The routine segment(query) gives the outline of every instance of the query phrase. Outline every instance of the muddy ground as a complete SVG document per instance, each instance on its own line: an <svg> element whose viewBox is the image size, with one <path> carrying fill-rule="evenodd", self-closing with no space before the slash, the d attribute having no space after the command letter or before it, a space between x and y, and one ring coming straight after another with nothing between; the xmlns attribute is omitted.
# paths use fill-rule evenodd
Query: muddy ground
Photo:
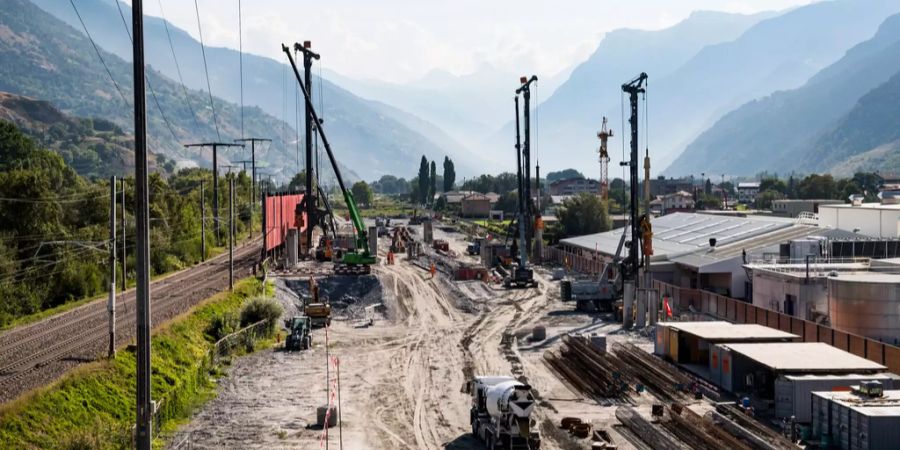
<svg viewBox="0 0 900 450"><path fill-rule="evenodd" d="M370 280L358 280L349 289L344 281L331 279L321 283L333 298L347 297L365 304L382 302L385 308L370 326L361 328L358 319L335 320L328 333L328 355L340 357L340 393L342 429L329 431L328 447L355 449L483 449L470 435L469 412L470 398L459 390L471 374L521 376L534 387L540 403L536 418L543 436L543 449L590 448L588 440L573 440L554 426L563 417L573 415L594 421L617 437L619 448L633 448L610 427L615 409L581 397L565 386L543 362L543 352L559 344L559 337L568 332L612 333L609 340L626 339L648 343L645 337L617 332L619 326L590 315L573 312L573 306L559 302L558 284L549 280L547 271L538 270L539 288L512 291L475 281L455 282L442 275L432 279L426 271L398 256L396 265L377 265ZM316 429L316 407L327 403L325 330L314 331L314 349L302 352L265 351L236 360L219 386L218 397L205 406L177 434L172 443L190 442L193 448L325 448L322 429ZM286 291L293 287L302 292L305 280L281 280L288 289L278 289L281 301L290 307L297 295ZM464 259L465 241L463 235L435 230L435 238L448 239ZM530 332L535 325L547 326L547 340L531 343ZM334 367L328 368L328 378L335 378Z"/></svg>

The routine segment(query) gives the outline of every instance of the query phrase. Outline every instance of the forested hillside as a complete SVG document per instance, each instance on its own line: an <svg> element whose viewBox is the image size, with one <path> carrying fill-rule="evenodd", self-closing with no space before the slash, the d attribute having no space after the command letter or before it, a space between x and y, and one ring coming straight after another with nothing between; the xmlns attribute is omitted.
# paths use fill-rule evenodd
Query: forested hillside
<svg viewBox="0 0 900 450"><path fill-rule="evenodd" d="M0 121L0 299L0 328L16 318L79 299L99 295L107 290L109 218L109 182L103 179L91 181L77 174L56 152L42 148L10 122ZM151 262L153 275L186 267L199 261L201 245L199 199L199 181L206 178L206 186L211 186L211 171L199 169L183 170L168 180L154 172L150 179ZM127 179L125 204L128 267L133 268L134 222L130 212L133 208L133 179ZM242 173L236 180L238 199L249 199L250 179ZM239 233L244 233L250 212L246 202L240 202L240 220L235 222ZM211 245L215 236L213 226L207 226L207 241ZM207 206L212 203L212 190L206 188ZM227 183L221 183L220 197L227 194ZM121 266L117 277L121 280Z"/></svg>

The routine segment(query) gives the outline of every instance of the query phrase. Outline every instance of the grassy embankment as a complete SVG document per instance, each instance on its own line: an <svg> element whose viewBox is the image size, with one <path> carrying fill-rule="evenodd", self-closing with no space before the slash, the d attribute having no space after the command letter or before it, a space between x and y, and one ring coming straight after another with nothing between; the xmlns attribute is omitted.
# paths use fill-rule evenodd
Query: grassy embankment
<svg viewBox="0 0 900 450"><path fill-rule="evenodd" d="M74 370L52 385L37 390L0 408L0 442L3 448L117 449L130 447L131 427L134 421L135 376L135 355L131 349L120 349L116 359L91 363ZM214 396L215 383L210 379L221 374L217 368L209 365L207 355L215 339L207 333L213 323L225 317L235 318L247 300L263 293L268 296L272 294L272 285L264 286L254 277L237 283L234 293L222 293L210 298L180 317L154 329L152 348L152 396L157 402L162 401L157 418L163 430L174 428L179 420L187 418L192 410ZM256 345L262 347L272 344L270 339ZM161 447L164 442L157 440L154 446Z"/></svg>

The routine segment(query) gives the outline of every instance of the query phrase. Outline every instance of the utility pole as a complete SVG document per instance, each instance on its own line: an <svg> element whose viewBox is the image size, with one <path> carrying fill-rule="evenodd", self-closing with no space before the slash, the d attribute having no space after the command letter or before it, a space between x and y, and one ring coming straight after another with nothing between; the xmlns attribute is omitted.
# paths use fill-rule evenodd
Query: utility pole
<svg viewBox="0 0 900 450"><path fill-rule="evenodd" d="M234 253L233 251L234 247L235 230L234 223L234 190L235 188L234 177L229 177L230 185L229 195L230 197L230 204L229 211L230 215L229 222L229 288L232 292L234 289L234 263L233 265Z"/></svg>
<svg viewBox="0 0 900 450"><path fill-rule="evenodd" d="M235 140L235 142L241 143L250 142L251 144L251 153L252 169L251 167L252 195L254 204L256 200L257 172L255 146L256 142L271 142L271 139L262 138L254 137L250 137L252 138L247 138Z"/></svg>
<svg viewBox="0 0 900 450"><path fill-rule="evenodd" d="M218 161L217 156L219 147L243 147L243 144L216 142L208 142L204 143L184 144L184 148L199 147L197 148L212 147L213 187L214 192L213 201L213 212L216 236L216 244L220 244L219 225L219 206L218 195L219 191L218 186Z"/></svg>
<svg viewBox="0 0 900 450"><path fill-rule="evenodd" d="M136 342L136 414L135 445L137 450L152 450L152 431L153 403L151 399L151 301L149 269L150 265L148 159L146 137L146 107L143 18L142 0L132 0L134 107L135 135L135 208L136 230Z"/></svg>
<svg viewBox="0 0 900 450"><path fill-rule="evenodd" d="M126 217L125 194L126 184L124 176L121 180L121 211L122 209L121 218L122 240L122 259L121 263L122 271L122 290L123 292L127 290L127 272L126 243Z"/></svg>
<svg viewBox="0 0 900 450"><path fill-rule="evenodd" d="M201 262L205 262L206 257L205 220L205 201L204 186L202 178L200 181L200 208L201 230Z"/></svg>
<svg viewBox="0 0 900 450"><path fill-rule="evenodd" d="M313 189L314 165L313 167L312 137L313 123L314 121L311 103L307 102L305 105L305 150L306 160L305 193L304 198L306 214L306 245L305 252L308 252L312 244L312 233L313 229L312 224L317 222L315 217L317 204L316 195ZM306 88L306 93L312 100L312 80L311 69L313 59L320 60L320 55L312 51L310 41L304 41L302 46L298 43L294 43L294 50L299 51L303 53L304 76L304 84Z"/></svg>
<svg viewBox="0 0 900 450"><path fill-rule="evenodd" d="M526 249L531 249L531 242L533 235L533 210L531 194L530 145L530 88L531 84L539 80L536 76L532 74L531 78L525 77L520 78L521 86L516 90L516 94L522 94L524 99L523 121L524 131L523 147L522 151L525 201Z"/></svg>
<svg viewBox="0 0 900 450"><path fill-rule="evenodd" d="M109 345L108 354L109 358L115 358L115 324L116 314L115 310L116 292L116 220L117 216L116 211L116 177L111 175L110 182L110 228L109 263L110 277L109 284L110 288L108 302L109 324Z"/></svg>

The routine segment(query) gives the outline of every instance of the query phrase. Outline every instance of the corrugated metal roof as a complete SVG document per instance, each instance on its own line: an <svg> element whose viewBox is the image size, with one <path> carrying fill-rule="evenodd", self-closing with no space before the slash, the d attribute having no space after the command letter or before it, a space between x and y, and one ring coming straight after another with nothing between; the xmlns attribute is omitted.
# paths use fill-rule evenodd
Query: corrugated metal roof
<svg viewBox="0 0 900 450"><path fill-rule="evenodd" d="M792 339L799 338L799 336L776 329L756 324L734 324L722 321L710 321L706 322L667 322L659 323L660 326L667 326L709 341L717 341L734 340L730 342L747 341L758 339Z"/></svg>
<svg viewBox="0 0 900 450"><path fill-rule="evenodd" d="M743 249L751 250L770 246L792 238L806 236L821 229L814 227L797 225L793 220L770 217L738 217L678 212L653 219L652 223L654 234L653 239L654 255L651 261L661 261L670 260L680 262L677 258L693 256L697 259L685 259L683 263L698 266L731 258L740 254ZM630 230L621 228L612 231L563 239L561 243L589 250L595 250L608 255L614 255L623 231L626 235L626 240L630 238ZM708 252L710 238L717 239L717 249L713 252Z"/></svg>
<svg viewBox="0 0 900 450"><path fill-rule="evenodd" d="M751 359L776 371L789 372L826 372L883 371L886 367L864 358L855 355L824 343L801 342L803 343L752 343L722 344L722 347Z"/></svg>

